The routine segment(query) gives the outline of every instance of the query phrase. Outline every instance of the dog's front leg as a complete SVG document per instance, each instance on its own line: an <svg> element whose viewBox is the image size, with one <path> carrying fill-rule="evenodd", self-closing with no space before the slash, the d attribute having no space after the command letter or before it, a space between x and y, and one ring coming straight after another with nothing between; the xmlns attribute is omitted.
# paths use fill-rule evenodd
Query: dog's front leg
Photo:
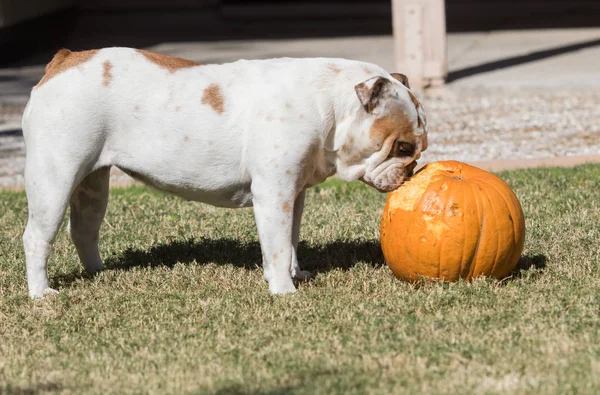
<svg viewBox="0 0 600 395"><path fill-rule="evenodd" d="M294 293L296 289L293 283L291 274L294 251L292 241L294 204L296 197L296 193L292 188L284 189L268 183L253 182L252 190L254 211L263 258L264 277L269 285L269 289L272 294Z"/></svg>
<svg viewBox="0 0 600 395"><path fill-rule="evenodd" d="M304 207L305 196L306 194L306 190L302 190L298 195L295 201L294 206L293 222L292 241L293 246L292 255L292 277L301 280L305 280L311 277L312 274L308 271L303 271L300 267L298 262L297 253L297 249L299 241L300 228L302 215Z"/></svg>

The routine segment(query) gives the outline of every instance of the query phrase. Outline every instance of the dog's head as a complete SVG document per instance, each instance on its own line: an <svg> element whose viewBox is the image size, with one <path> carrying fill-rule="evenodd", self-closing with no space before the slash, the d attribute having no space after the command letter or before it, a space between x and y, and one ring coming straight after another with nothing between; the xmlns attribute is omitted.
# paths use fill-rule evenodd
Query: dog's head
<svg viewBox="0 0 600 395"><path fill-rule="evenodd" d="M410 90L407 78L401 74L395 73L389 78L379 76L368 79L355 86L355 91L362 107L352 120L346 140L338 153L337 167L338 173L353 174L362 181L382 192L393 191L412 175L421 152L427 149L427 123L423 108L415 96Z"/></svg>

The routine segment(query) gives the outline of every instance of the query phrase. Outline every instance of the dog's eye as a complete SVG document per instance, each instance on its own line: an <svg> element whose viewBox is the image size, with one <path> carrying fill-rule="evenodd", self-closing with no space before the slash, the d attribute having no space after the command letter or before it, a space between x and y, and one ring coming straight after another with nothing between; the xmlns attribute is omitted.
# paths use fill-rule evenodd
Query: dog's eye
<svg viewBox="0 0 600 395"><path fill-rule="evenodd" d="M396 140L392 151L392 156L397 157L405 157L414 155L415 147L413 144Z"/></svg>

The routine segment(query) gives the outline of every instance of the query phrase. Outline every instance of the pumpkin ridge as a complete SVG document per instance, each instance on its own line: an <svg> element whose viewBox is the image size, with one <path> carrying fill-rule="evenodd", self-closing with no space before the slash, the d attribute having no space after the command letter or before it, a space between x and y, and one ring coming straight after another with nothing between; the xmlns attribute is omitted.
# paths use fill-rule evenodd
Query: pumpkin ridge
<svg viewBox="0 0 600 395"><path fill-rule="evenodd" d="M468 247L466 242L467 238L466 221L465 217L463 215L462 220L463 236L462 241L463 247L461 253L460 261L460 265L458 277L461 277L464 269L464 265L465 249ZM462 210L465 210L466 204L465 205L466 200L464 182L461 184L462 198L461 204Z"/></svg>
<svg viewBox="0 0 600 395"><path fill-rule="evenodd" d="M496 232L496 240L494 258L491 269L490 274L492 277L496 266L498 262L498 254L500 250L501 238L500 233ZM494 225L497 225L497 217L495 207L494 200L487 190L482 190L484 195L488 200L489 204L489 208L492 212L492 217L496 223ZM495 229L498 226L494 226ZM497 193L495 189L493 190Z"/></svg>
<svg viewBox="0 0 600 395"><path fill-rule="evenodd" d="M474 271L475 263L477 260L477 255L479 250L480 240L482 234L483 228L483 222L485 218L480 217L480 212L482 212L479 207L479 203L478 196L474 188L477 187L477 183L472 182L467 183L472 199L475 204L475 208L477 219L477 227L479 230L477 233L477 240L473 248L470 252L469 259L467 263L469 267L468 273L466 278L468 279L472 277Z"/></svg>
<svg viewBox="0 0 600 395"><path fill-rule="evenodd" d="M437 267L437 276L435 276L439 279L440 278L443 259L442 252L443 254L443 246L446 239L442 237L439 241L439 251L438 255L439 257L439 261ZM438 217L440 221L445 222L441 215ZM439 196L439 192L435 195ZM444 183L440 184L444 186ZM445 210L445 205L444 207L444 212ZM450 187L447 188L450 189ZM440 188L441 190L441 185Z"/></svg>
<svg viewBox="0 0 600 395"><path fill-rule="evenodd" d="M518 238L518 233L515 227L516 225L514 218L514 214L512 210L511 204L504 198L504 196L491 181L483 179L479 180L483 182L487 185L494 191L495 191L505 205L510 216L510 221L512 225L513 235L512 239L514 243L514 248L518 247L519 243ZM492 269L492 273L494 273L494 270L497 263L497 255ZM510 188L507 184L506 187Z"/></svg>
<svg viewBox="0 0 600 395"><path fill-rule="evenodd" d="M488 185L497 192L504 202L510 214L511 218L511 222L513 226L513 238L515 242L515 246L519 245L517 238L518 233L516 228L516 224L514 218L514 214L515 214L512 209L512 205L504 198L504 194L501 193L494 184L487 180L482 179L481 181L485 182ZM505 185L510 188L507 184Z"/></svg>
<svg viewBox="0 0 600 395"><path fill-rule="evenodd" d="M425 200L424 196L428 195L429 192L433 192L435 196L439 195L441 189L441 185L436 189L433 187L436 186L436 181L441 180L443 176L437 175L435 180L432 180L435 175L436 174L432 174L429 179L429 181L425 188L423 189L421 194L418 199L416 199L411 212L414 213L414 212L425 213L425 205L431 203ZM417 248L413 267L419 264L421 255L421 248ZM440 251L437 255L440 260L441 258L441 246ZM406 248L408 253L409 247L409 243L406 243ZM439 276L439 264L438 266L438 278ZM406 233L410 233L409 231Z"/></svg>
<svg viewBox="0 0 600 395"><path fill-rule="evenodd" d="M446 192L446 203L443 208L443 215L440 215L440 220L445 224L448 229L451 229L446 220L449 206L453 203L453 199L458 182L453 179L445 183L448 185ZM444 237L440 243L440 261L438 265L438 273L437 278L441 278L442 263L448 260L443 258L444 246L448 241L449 237ZM448 280L447 278L443 280Z"/></svg>
<svg viewBox="0 0 600 395"><path fill-rule="evenodd" d="M481 242L481 239L483 234L485 219L485 212L480 210L479 197L473 190L473 186L469 185L475 201L477 210L477 215L480 225L476 244L473 252L473 256L471 260L471 267L467 279L471 279L475 270L475 267L478 261L478 253ZM480 211L482 212L480 217Z"/></svg>

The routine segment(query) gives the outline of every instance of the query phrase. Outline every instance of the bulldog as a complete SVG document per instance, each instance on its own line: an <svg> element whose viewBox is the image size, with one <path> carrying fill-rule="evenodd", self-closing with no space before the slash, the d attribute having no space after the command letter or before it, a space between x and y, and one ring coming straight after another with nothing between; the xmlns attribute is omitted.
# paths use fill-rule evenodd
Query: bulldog
<svg viewBox="0 0 600 395"><path fill-rule="evenodd" d="M22 121L26 150L25 186L28 206L28 219L23 238L29 295L34 298L57 292L48 287L47 262L53 242L69 205L69 232L84 268L93 274L103 268L98 249L99 230L106 210L109 193L109 169L114 166L150 186L186 199L229 208L253 206L261 248L265 279L272 294L295 292L294 278L304 279L311 274L299 268L296 252L306 189L336 175L346 181L360 180L384 193L395 189L411 176L421 152L427 148L427 123L422 106L411 91L406 76L396 73L391 74L374 64L335 58L279 58L263 60L240 60L232 63L200 65L188 60L132 48L105 48L79 52L60 50L45 68L45 75L32 90Z"/></svg>

